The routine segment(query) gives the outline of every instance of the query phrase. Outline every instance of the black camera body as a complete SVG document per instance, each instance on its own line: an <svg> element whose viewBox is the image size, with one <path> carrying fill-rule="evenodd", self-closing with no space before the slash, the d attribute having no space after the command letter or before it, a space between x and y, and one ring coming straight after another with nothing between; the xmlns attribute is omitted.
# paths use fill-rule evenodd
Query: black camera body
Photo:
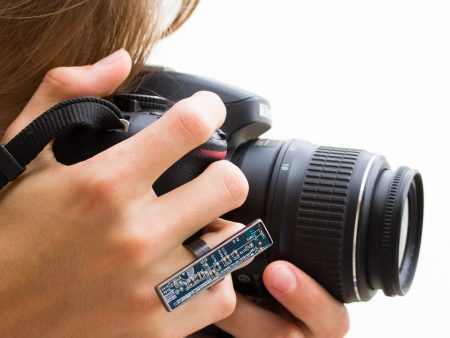
<svg viewBox="0 0 450 338"><path fill-rule="evenodd" d="M274 241L272 248L259 256L249 265L233 274L235 288L247 295L268 296L261 279L264 268L271 261L282 259L290 261L319 281L333 296L344 302L365 301L373 297L377 289L382 289L386 295L405 295L412 282L419 254L423 216L423 187L420 173L404 166L393 172L383 157L363 150L317 146L305 141L294 140L282 141L257 138L271 127L270 105L266 100L254 94L216 81L160 68L149 68L142 75L141 84L135 93L114 96L113 101L122 111L130 126L127 131L112 130L99 132L80 129L74 129L56 139L53 148L57 161L66 164L72 164L86 159L135 134L158 119L174 103L201 90L212 91L219 95L227 109L227 117L223 126L204 144L183 157L163 174L153 187L158 196L197 177L212 162L225 158L236 164L245 174L249 182L249 195L243 206L226 214L224 218L244 223L260 218L266 223Z"/></svg>
<svg viewBox="0 0 450 338"><path fill-rule="evenodd" d="M198 91L205 90L216 92L226 106L227 117L222 127L212 136L210 140L181 159L158 180L153 188L158 195L167 192L199 175L206 167L214 161L225 158L222 154L229 152L237 146L249 140L257 138L271 127L270 105L266 100L252 93L212 80L173 71L163 68L151 67L144 72L141 80L142 84L134 94L113 95L112 100L123 112L123 118L129 121L129 129L125 132L119 130L115 131L95 132L88 130L75 129L58 137L54 143L53 150L58 161L68 165L82 161L134 135L155 121L177 101L189 97Z"/></svg>

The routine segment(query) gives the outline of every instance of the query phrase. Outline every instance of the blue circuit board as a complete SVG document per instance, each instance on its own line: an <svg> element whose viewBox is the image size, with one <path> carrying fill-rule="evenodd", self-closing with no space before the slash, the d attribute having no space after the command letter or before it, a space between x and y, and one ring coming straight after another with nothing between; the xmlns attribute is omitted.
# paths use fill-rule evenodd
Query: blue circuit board
<svg viewBox="0 0 450 338"><path fill-rule="evenodd" d="M256 220L237 233L232 236L192 263L177 272L155 287L156 291L167 311L171 311L189 300L196 295L218 283L226 276L250 259L271 246L273 242L264 224L261 220Z"/></svg>

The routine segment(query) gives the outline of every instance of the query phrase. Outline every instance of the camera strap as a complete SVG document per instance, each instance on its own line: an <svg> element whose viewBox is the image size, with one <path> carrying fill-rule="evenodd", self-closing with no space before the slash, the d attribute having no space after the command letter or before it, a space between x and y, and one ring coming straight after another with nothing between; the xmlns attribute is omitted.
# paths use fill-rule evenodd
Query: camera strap
<svg viewBox="0 0 450 338"><path fill-rule="evenodd" d="M89 128L95 131L114 129L128 129L128 121L122 118L122 114L119 108L109 101L100 98L85 96L62 101L45 112L33 121L12 139L6 144L0 144L0 189L15 179L25 171L26 167L52 140L70 130L77 127Z"/></svg>

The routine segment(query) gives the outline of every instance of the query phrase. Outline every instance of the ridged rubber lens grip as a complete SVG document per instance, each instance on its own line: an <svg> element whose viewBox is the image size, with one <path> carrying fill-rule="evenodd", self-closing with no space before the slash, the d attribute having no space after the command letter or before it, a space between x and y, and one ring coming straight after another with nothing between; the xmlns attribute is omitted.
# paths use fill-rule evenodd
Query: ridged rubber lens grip
<svg viewBox="0 0 450 338"><path fill-rule="evenodd" d="M348 206L348 202L351 179L361 150L325 147L318 147L311 159L306 171L301 190L298 206L298 211L296 223L295 252L295 260L298 266L310 275L326 288L333 296L341 301L345 301L344 284L344 240L345 222Z"/></svg>

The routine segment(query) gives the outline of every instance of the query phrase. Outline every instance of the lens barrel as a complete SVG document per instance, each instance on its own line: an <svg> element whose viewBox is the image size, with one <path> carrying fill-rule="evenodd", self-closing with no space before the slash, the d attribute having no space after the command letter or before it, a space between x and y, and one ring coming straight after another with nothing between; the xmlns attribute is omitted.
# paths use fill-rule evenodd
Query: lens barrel
<svg viewBox="0 0 450 338"><path fill-rule="evenodd" d="M261 217L268 226L275 244L267 254L256 259L254 263L235 273L234 277L237 288L246 294L258 295L265 291L261 281L262 271L269 262L280 259L288 260L309 274L325 287L334 297L344 302L365 301L373 297L377 289L382 289L387 296L404 295L408 290L412 282L419 254L423 215L423 189L421 177L417 171L404 167L392 172L383 157L366 151L342 148L321 147L299 140L282 141L258 139L250 141L236 149L229 159L241 168L249 181L249 196L243 206L227 215L230 219L245 222Z"/></svg>

